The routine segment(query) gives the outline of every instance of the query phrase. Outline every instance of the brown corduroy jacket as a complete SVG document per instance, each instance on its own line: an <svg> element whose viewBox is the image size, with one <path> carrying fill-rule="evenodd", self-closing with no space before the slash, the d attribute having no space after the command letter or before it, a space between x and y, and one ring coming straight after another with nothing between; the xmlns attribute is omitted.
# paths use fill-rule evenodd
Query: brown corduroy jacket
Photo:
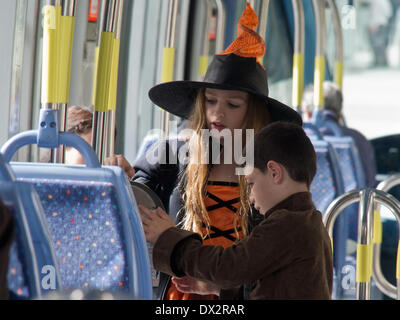
<svg viewBox="0 0 400 320"><path fill-rule="evenodd" d="M310 192L300 192L287 198L268 211L263 220L250 234L241 241L225 249L218 246L203 246L200 235L173 227L161 234L153 249L153 262L155 268L165 273L180 277L187 275L216 284L221 290L220 299L233 299L235 291L239 291L239 287L245 283L251 283L252 287L250 295L250 299L330 299L332 291L333 271L331 241L322 221L321 213L314 208Z"/></svg>
<svg viewBox="0 0 400 320"><path fill-rule="evenodd" d="M7 279L9 259L9 253L11 245L13 241L14 231L14 223L12 215L8 209L4 205L0 198L0 300L8 299L8 292Z"/></svg>

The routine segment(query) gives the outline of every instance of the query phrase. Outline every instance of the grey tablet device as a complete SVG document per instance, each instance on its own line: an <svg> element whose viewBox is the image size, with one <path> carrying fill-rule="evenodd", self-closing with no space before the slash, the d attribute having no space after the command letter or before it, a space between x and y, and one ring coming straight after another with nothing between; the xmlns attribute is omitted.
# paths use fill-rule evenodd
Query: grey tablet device
<svg viewBox="0 0 400 320"><path fill-rule="evenodd" d="M139 182L131 181L131 187L135 197L136 203L144 206L148 208L153 210L159 207L165 211L166 211L164 206L161 200L156 193L144 184ZM152 279L152 287L158 287L160 282L160 272L154 269L152 259L152 255L153 245L147 241L148 252L152 270L151 269Z"/></svg>

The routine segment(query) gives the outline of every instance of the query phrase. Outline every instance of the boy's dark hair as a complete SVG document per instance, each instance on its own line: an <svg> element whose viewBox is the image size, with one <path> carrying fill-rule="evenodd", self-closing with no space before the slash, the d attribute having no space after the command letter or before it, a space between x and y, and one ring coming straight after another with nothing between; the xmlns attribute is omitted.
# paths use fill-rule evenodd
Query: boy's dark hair
<svg viewBox="0 0 400 320"><path fill-rule="evenodd" d="M273 160L283 165L292 179L298 182L306 182L308 189L316 173L316 154L313 145L301 126L286 122L275 122L263 128L255 137L254 146L254 167L263 172L267 169L266 165L268 161Z"/></svg>

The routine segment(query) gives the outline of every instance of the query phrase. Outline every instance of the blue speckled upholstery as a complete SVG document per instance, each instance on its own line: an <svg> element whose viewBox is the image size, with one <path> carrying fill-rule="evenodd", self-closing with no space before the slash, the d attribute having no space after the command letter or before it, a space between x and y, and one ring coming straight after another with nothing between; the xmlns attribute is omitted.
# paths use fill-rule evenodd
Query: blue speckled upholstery
<svg viewBox="0 0 400 320"><path fill-rule="evenodd" d="M334 173L332 169L332 165L329 158L328 149L319 147L321 148L316 148L317 162L317 171L315 176L312 182L310 190L312 194L313 200L317 209L323 213L324 213L327 208L332 201L338 196L338 192L334 178Z"/></svg>
<svg viewBox="0 0 400 320"><path fill-rule="evenodd" d="M54 267L53 272L55 276L53 283L56 288L60 288L59 274L54 251L51 245L51 239L47 229L43 209L40 203L39 197L31 184L19 181L3 182L0 183L0 195L6 205L12 212L15 223L15 240L11 247L8 273L7 277L10 299L32 299L39 298L48 293L51 288L41 286L42 272L43 267L48 266Z"/></svg>
<svg viewBox="0 0 400 320"><path fill-rule="evenodd" d="M357 188L357 179L355 169L352 164L352 161L349 147L345 146L346 145L342 145L340 146L334 146L336 151L338 155L339 164L343 179L345 191L346 192L353 190Z"/></svg>
<svg viewBox="0 0 400 320"><path fill-rule="evenodd" d="M328 136L324 138L333 145L338 155L340 168L344 183L345 192L365 188L365 177L363 171L361 160L353 139L350 137L334 137ZM353 240L357 241L358 215L358 203L355 203L344 209L342 215L346 222L347 228L347 232L346 236Z"/></svg>
<svg viewBox="0 0 400 320"><path fill-rule="evenodd" d="M114 291L121 289L128 292L128 276L122 228L114 187L111 183L97 182L86 183L74 181L63 181L62 185L59 181L35 179L33 183L42 203L54 245L57 259L60 269L62 283L65 289L80 288L102 289Z"/></svg>
<svg viewBox="0 0 400 320"><path fill-rule="evenodd" d="M18 235L20 231L17 224L16 231L16 235L15 240L11 247L9 258L9 266L7 280L8 287L10 292L11 298L26 299L30 298L30 293L28 285L27 280L30 276L28 268L24 267L27 263L24 261L25 255L24 249L19 240L19 235Z"/></svg>

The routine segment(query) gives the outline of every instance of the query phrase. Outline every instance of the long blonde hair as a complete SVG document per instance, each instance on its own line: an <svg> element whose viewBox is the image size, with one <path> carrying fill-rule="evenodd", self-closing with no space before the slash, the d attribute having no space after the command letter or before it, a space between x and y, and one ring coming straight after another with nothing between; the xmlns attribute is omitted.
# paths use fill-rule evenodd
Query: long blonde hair
<svg viewBox="0 0 400 320"><path fill-rule="evenodd" d="M205 113L205 89L200 89L197 95L195 104L194 111L191 117L192 129L194 133L189 139L189 160L181 182L184 188L183 199L184 205L182 209L184 214L181 224L182 228L201 234L204 238L209 234L210 226L210 219L204 201L209 173L212 166L199 160L199 157L208 153L201 136L201 129L207 129L207 125ZM261 100L250 94L244 125L242 129L254 129L255 134L270 122L270 115L264 101ZM248 215L250 211L249 189L245 181L244 176L239 176L240 202L239 207L235 215L234 224L236 235L238 238L238 227L240 226L244 235L247 235L248 223ZM201 233L201 229L203 222L206 226L206 234Z"/></svg>

